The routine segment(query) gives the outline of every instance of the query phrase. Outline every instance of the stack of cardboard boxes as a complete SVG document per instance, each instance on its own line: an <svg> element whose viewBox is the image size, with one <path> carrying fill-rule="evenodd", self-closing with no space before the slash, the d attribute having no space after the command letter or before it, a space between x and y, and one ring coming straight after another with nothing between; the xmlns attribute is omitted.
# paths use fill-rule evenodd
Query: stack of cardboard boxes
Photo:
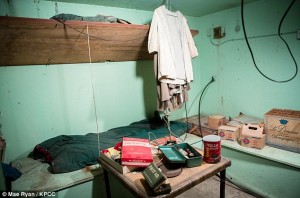
<svg viewBox="0 0 300 198"><path fill-rule="evenodd" d="M247 115L242 114L227 123L224 116L219 115L209 116L208 121L208 127L218 130L218 135L224 140L239 141L240 145L245 147L263 149L266 143L266 134L264 134L263 120L258 119Z"/></svg>
<svg viewBox="0 0 300 198"><path fill-rule="evenodd" d="M265 120L242 114L226 123L224 116L217 115L217 116L209 116L208 126L218 131L218 135L224 140L238 141L241 146L260 149L264 148L266 144L275 147L286 150L295 152L300 153L300 111L283 109L273 109L263 115Z"/></svg>

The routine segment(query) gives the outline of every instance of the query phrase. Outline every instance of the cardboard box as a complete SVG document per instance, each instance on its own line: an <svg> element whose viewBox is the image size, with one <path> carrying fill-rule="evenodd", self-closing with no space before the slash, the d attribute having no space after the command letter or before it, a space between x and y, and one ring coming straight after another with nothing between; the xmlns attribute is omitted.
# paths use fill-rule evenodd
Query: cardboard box
<svg viewBox="0 0 300 198"><path fill-rule="evenodd" d="M266 134L262 133L264 132L264 128L261 126L260 125L244 124L242 128L242 132L240 138L240 142L241 146L252 148L256 148L261 149L265 147L266 143Z"/></svg>
<svg viewBox="0 0 300 198"><path fill-rule="evenodd" d="M113 167L119 172L122 174L125 174L133 171L134 170L138 169L138 167L130 166L123 166L118 163L110 158L106 156L106 155L101 152L100 154L100 158L102 159Z"/></svg>
<svg viewBox="0 0 300 198"><path fill-rule="evenodd" d="M150 146L149 140L147 139L141 138L137 138L123 137L121 153L121 164L124 166L133 166L146 167L153 162L153 158Z"/></svg>
<svg viewBox="0 0 300 198"><path fill-rule="evenodd" d="M218 130L218 134L221 138L223 140L229 140L236 141L239 137L239 128L234 126L222 125L221 125Z"/></svg>
<svg viewBox="0 0 300 198"><path fill-rule="evenodd" d="M289 110L285 109L272 109L264 115L264 119L266 130L267 140L266 140L268 145L295 152L300 153L300 111Z"/></svg>
<svg viewBox="0 0 300 198"><path fill-rule="evenodd" d="M239 133L238 139L240 137L242 130L242 128L243 124L237 121L233 120L229 121L226 125L236 127L238 128L238 135Z"/></svg>
<svg viewBox="0 0 300 198"><path fill-rule="evenodd" d="M208 119L208 127L213 129L218 130L218 129L221 125L225 125L226 124L226 120L224 116L220 115L211 115L213 116L209 116Z"/></svg>
<svg viewBox="0 0 300 198"><path fill-rule="evenodd" d="M256 148L261 149L265 147L266 143L266 134L263 134L260 138L254 137L249 136L245 135L242 134L240 138L240 142L241 146L247 147L250 148Z"/></svg>
<svg viewBox="0 0 300 198"><path fill-rule="evenodd" d="M117 150L116 147L117 146L102 150L100 154L100 158L102 159L113 167L119 172L122 174L125 174L137 169L138 169L138 167L132 166L123 166L118 162L112 159L119 159L117 160L121 161L121 152L118 148Z"/></svg>

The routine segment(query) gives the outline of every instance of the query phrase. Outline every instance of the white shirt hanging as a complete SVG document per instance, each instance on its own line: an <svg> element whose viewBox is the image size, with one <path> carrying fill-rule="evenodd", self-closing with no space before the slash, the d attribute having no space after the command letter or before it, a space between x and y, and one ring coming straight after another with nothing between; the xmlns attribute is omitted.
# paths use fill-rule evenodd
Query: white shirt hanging
<svg viewBox="0 0 300 198"><path fill-rule="evenodd" d="M148 41L148 49L149 53L157 52L158 56L157 62L158 68L158 80L165 83L176 84L185 84L191 82L193 79L193 72L191 59L199 55L193 39L192 35L188 26L186 18L178 11L174 12L168 11L164 5L157 8L154 12L150 29Z"/></svg>

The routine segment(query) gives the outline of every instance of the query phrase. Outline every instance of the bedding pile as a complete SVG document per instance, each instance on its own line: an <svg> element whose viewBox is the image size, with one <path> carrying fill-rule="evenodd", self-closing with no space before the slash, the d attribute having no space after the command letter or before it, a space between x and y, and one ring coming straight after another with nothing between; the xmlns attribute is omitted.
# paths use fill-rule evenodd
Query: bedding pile
<svg viewBox="0 0 300 198"><path fill-rule="evenodd" d="M85 135L61 135L47 140L35 146L33 152L28 156L43 161L41 162L49 163L50 167L49 171L52 173L63 173L75 171L83 168L89 165L98 164L97 159L99 155L98 150L98 133L88 133ZM101 150L114 146L116 143L121 142L123 137L149 138L148 131L154 134L156 138L166 137L169 133L167 128L161 120L149 119L135 122L127 126L118 127L99 134L100 138L100 146ZM170 126L171 130L175 135L180 136L187 131L187 124L185 123L175 121L171 121ZM150 137L154 140L153 136Z"/></svg>
<svg viewBox="0 0 300 198"><path fill-rule="evenodd" d="M66 20L84 21L98 22L111 23L113 23L130 24L132 24L131 23L123 19L120 19L113 16L106 16L98 14L99 15L93 16L80 16L72 14L68 14L63 13L54 16L50 18L52 19L59 20L67 21Z"/></svg>

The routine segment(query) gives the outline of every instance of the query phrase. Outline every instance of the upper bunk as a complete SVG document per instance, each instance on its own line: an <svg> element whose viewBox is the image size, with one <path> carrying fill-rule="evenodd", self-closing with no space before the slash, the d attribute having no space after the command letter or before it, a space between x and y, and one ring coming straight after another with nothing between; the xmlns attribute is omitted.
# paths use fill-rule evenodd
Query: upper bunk
<svg viewBox="0 0 300 198"><path fill-rule="evenodd" d="M27 18L0 16L0 66L42 65L59 64L107 62L133 61L142 60L151 60L154 56L148 53L147 45L149 25L141 25L82 21L46 19ZM196 30L191 30L193 37L199 32Z"/></svg>

